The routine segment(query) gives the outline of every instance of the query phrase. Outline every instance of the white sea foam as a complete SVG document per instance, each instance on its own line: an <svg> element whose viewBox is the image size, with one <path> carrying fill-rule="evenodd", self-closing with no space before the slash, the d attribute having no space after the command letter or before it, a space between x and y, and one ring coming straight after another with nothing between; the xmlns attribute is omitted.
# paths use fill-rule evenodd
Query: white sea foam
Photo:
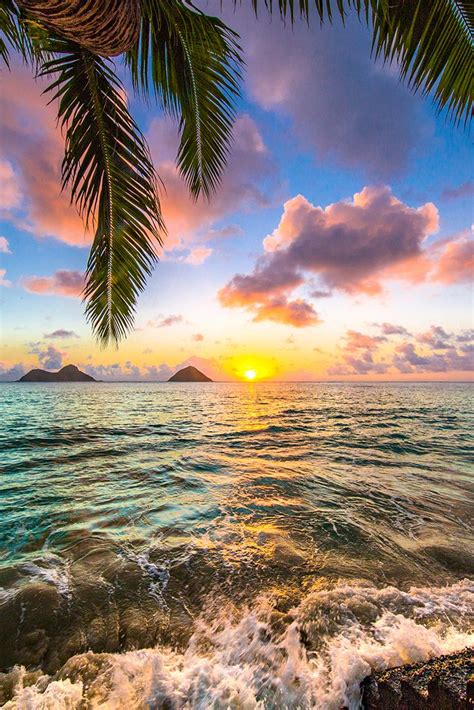
<svg viewBox="0 0 474 710"><path fill-rule="evenodd" d="M39 579L55 586L60 595L68 599L72 598L71 584L71 576L68 562L53 553L49 553L36 562L28 562L23 565L23 571L32 577Z"/></svg>
<svg viewBox="0 0 474 710"><path fill-rule="evenodd" d="M158 708L205 710L302 709L337 710L344 705L353 710L360 707L359 683L371 670L424 660L434 656L459 650L474 643L474 635L466 631L474 597L474 584L466 580L448 587L432 588L414 588L405 593L391 586L380 590L366 585L341 584L329 590L314 589L285 619L286 626L277 633L271 623L271 606L268 601L241 615L237 621L231 622L224 612L210 623L201 619L197 621L194 635L185 651L179 652L164 648L145 649L121 654L111 654L102 666L93 665L94 654L83 655L78 666L95 668L94 677L83 684L84 674L74 674L74 662L71 667L71 680L53 680L46 686L44 677L33 687L25 687L19 681L14 699L5 706L8 710L73 710L87 699L88 707L108 710Z"/></svg>

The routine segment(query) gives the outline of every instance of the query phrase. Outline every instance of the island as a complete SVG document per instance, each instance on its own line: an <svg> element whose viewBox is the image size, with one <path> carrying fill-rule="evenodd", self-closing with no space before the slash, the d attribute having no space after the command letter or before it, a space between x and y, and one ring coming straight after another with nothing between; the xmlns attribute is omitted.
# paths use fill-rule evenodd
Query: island
<svg viewBox="0 0 474 710"><path fill-rule="evenodd" d="M81 371L74 365L70 364L70 365L65 366L55 373L40 369L32 369L18 380L18 382L98 382L93 377Z"/></svg>
<svg viewBox="0 0 474 710"><path fill-rule="evenodd" d="M199 370L193 366L188 366L176 372L176 373L169 378L168 382L212 382L212 380Z"/></svg>

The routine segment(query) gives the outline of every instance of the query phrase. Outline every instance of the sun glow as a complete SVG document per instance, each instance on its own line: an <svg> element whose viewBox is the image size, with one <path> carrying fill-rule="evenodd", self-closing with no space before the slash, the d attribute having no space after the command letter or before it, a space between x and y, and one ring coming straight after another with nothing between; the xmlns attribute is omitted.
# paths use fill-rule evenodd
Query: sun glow
<svg viewBox="0 0 474 710"><path fill-rule="evenodd" d="M255 379L257 375L256 371L253 369L247 369L244 374L246 379L250 381Z"/></svg>

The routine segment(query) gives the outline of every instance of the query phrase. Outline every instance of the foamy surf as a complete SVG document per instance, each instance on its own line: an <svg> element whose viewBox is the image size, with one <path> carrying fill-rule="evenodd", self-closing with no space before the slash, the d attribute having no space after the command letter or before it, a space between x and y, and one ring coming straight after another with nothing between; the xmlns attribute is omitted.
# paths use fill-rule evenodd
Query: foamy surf
<svg viewBox="0 0 474 710"><path fill-rule="evenodd" d="M390 586L380 589L364 584L341 583L330 588L313 588L289 613L277 613L271 599L263 599L251 609L237 614L223 610L197 620L192 638L183 651L160 647L119 654L84 654L71 658L55 676L41 676L30 686L31 678L24 670L16 669L14 695L4 706L7 710L72 710L86 707L95 709L148 708L208 710L300 709L337 710L344 706L352 710L360 707L359 682L371 672L456 651L473 644L474 583L464 580L450 586L415 588L405 591Z"/></svg>

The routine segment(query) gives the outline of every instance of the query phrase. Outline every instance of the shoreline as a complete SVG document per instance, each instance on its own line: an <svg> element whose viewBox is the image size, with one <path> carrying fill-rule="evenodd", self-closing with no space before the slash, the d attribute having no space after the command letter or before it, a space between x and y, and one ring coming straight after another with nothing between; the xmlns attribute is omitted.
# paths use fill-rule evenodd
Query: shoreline
<svg viewBox="0 0 474 710"><path fill-rule="evenodd" d="M361 682L362 705L365 710L468 710L474 707L474 647L467 647L459 652L437 656L426 661L414 664L407 664L371 674Z"/></svg>

